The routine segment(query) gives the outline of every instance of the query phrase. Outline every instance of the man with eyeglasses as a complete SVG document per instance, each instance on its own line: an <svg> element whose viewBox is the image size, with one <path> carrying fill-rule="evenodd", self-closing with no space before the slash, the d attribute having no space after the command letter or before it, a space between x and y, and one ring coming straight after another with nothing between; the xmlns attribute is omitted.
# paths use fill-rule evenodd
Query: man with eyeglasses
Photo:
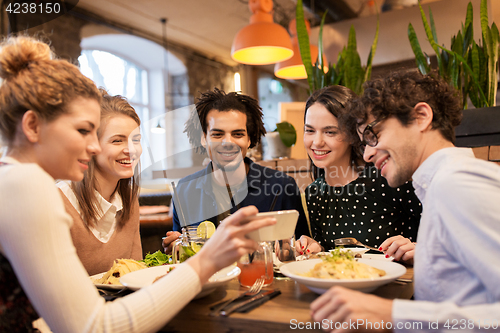
<svg viewBox="0 0 500 333"><path fill-rule="evenodd" d="M462 115L459 95L443 80L433 75L424 75L414 71L395 73L384 79L366 82L363 94L353 106L351 112L354 126L363 143L365 161L374 163L391 186L398 186L412 178L415 192L422 203L423 209L414 257L414 269L415 301L403 300L389 300L339 287L333 288L311 304L313 320L354 323L347 331L363 331L370 327L378 327L379 331L412 332L432 332L460 330L471 332L487 329L497 332L500 322L500 169L495 163L475 159L470 149L454 147L454 129L460 122Z"/></svg>

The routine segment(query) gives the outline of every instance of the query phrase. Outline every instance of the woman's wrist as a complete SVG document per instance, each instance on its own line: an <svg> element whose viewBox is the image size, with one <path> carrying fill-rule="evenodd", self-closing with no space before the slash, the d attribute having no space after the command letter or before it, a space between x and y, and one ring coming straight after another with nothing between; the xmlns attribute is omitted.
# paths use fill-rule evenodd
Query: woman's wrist
<svg viewBox="0 0 500 333"><path fill-rule="evenodd" d="M194 256L188 259L186 262L188 264L193 268L200 278L200 282L203 286L207 282L210 277L217 272L217 268L215 262L204 253L206 252L202 250Z"/></svg>

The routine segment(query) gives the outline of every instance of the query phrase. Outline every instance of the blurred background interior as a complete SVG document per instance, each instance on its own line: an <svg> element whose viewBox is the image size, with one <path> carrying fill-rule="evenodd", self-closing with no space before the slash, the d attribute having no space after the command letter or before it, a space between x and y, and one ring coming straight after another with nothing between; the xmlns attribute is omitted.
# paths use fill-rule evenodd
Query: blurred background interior
<svg viewBox="0 0 500 333"><path fill-rule="evenodd" d="M161 238L171 226L169 207L171 200L169 183L203 168L204 157L191 151L181 136L187 112L168 113L193 104L199 93L218 87L226 91L241 91L259 100L263 110L266 129L273 132L276 123L286 120L295 125L298 140L287 159L273 159L266 151L266 143L249 152L250 157L264 165L284 170L296 179L302 190L311 182L308 174L309 164L305 150L302 145L303 107L308 95L307 80L280 79L274 75L274 65L243 65L231 58L231 46L238 31L249 24L251 13L248 2L254 0L189 0L175 1L153 0L144 1L128 0L81 0L65 2L72 9L62 16L42 24L36 18L11 20L4 9L10 1L3 1L0 28L3 36L15 31L41 36L50 41L57 55L79 64L82 72L111 93L126 96L141 118L145 149L143 154L141 178L142 185L140 203L144 206L142 228L144 253L153 252L160 248ZM311 24L310 42L317 44L319 25L323 13L328 10L323 35L325 57L333 63L346 43L350 26L356 29L358 50L362 60L367 59L375 33L376 13L380 13L380 34L373 66L372 78L385 75L388 71L415 67L415 60L407 36L408 23L412 22L423 48L432 58L433 51L426 41L416 0L304 0L306 18ZM449 37L460 29L469 0L422 0L421 5L432 8L439 40L449 42ZM290 22L295 16L296 0L273 0L273 21L287 29ZM490 22L500 19L500 0L488 0ZM475 11L474 28L477 40L480 36L479 0L472 0ZM154 156L170 156L160 160Z"/></svg>

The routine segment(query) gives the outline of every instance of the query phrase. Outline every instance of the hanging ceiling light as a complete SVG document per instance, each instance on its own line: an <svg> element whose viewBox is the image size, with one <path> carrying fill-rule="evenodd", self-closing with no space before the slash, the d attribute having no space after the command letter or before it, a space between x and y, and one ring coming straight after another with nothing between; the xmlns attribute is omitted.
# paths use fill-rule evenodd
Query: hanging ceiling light
<svg viewBox="0 0 500 333"><path fill-rule="evenodd" d="M287 30L278 24L274 23L272 14L273 6L272 0L249 0L249 7L253 14L250 19L250 24L240 30L234 38L232 46L231 55L234 60L240 63L251 65L266 65L276 63L293 57L292 45Z"/></svg>
<svg viewBox="0 0 500 333"><path fill-rule="evenodd" d="M278 78L287 79L292 79L296 80L301 79L307 79L307 74L300 53L297 34L296 29L296 21L294 18L289 25L289 29L291 36L292 47L295 54L290 59L280 62L276 64L274 69L274 73ZM318 57L318 47L314 45L310 45L311 59L313 66L316 61ZM328 67L326 61L326 59L323 55L324 73L328 72ZM310 24L306 19L305 21L308 34L310 33Z"/></svg>
<svg viewBox="0 0 500 333"><path fill-rule="evenodd" d="M168 77L169 73L168 62L168 55L167 32L167 28L166 26L167 22L167 18L161 18L160 21L162 24L162 39L164 50L162 50L163 55L164 59L164 90L166 85L167 89L169 89L168 82L169 82ZM152 133L158 134L162 134L166 132L165 128L162 127L159 119L158 122L157 126L150 129Z"/></svg>
<svg viewBox="0 0 500 333"><path fill-rule="evenodd" d="M159 120L158 123L156 127L151 128L151 132L157 134L162 134L166 132L166 131L161 125Z"/></svg>

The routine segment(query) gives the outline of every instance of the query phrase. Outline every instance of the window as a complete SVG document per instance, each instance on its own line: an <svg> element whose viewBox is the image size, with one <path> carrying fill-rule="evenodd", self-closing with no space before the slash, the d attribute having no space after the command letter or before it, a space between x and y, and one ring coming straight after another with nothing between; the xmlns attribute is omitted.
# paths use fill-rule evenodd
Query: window
<svg viewBox="0 0 500 333"><path fill-rule="evenodd" d="M149 119L148 90L148 72L133 63L108 52L97 50L83 50L81 55L78 59L82 73L94 81L98 87L104 87L110 95L121 95L127 98L129 102L136 110L141 120Z"/></svg>
<svg viewBox="0 0 500 333"><path fill-rule="evenodd" d="M190 104L187 71L183 59L178 55L164 49L161 45L137 36L125 34L110 33L105 29L90 25L82 28L82 35L87 36L81 41L82 53L79 60L82 73L92 79L97 85L105 88L112 95L120 94L128 99L139 115L141 122L143 153L141 157L141 187L155 186L158 171L166 169L190 166L194 163L190 156L180 159L165 159L180 149L179 139L175 134L184 127L178 124L182 120L167 115L169 110L176 109ZM166 132L158 134L151 130L159 126L163 127Z"/></svg>
<svg viewBox="0 0 500 333"><path fill-rule="evenodd" d="M280 122L279 102L292 102L293 100L289 88L283 85L282 81L277 80L271 75L267 73L261 73L261 74L258 80L258 89L259 101L263 111L264 116L263 118L266 131L274 131L276 128L276 123Z"/></svg>

